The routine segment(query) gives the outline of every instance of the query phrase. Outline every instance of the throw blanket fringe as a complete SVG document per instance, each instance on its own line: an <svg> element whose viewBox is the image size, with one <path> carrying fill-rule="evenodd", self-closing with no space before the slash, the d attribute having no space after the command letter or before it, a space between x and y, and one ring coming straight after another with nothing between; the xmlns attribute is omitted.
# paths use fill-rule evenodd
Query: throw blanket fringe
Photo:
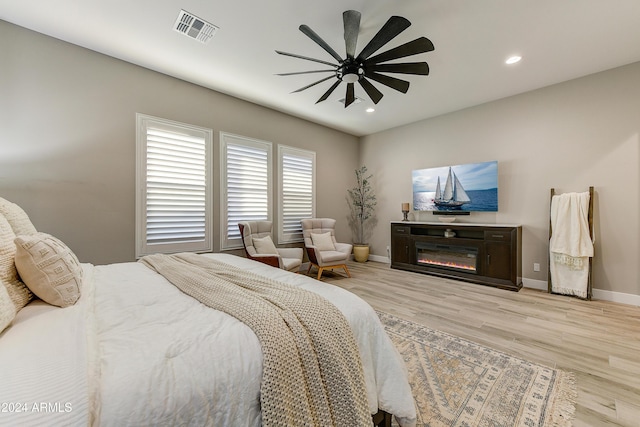
<svg viewBox="0 0 640 427"><path fill-rule="evenodd" d="M163 276L183 292L210 307L233 316L251 328L260 341L263 353L263 372L260 396L263 426L371 426L363 370L357 344L346 319L335 306L317 294L242 270L234 266L194 254L184 253L173 255L152 255L144 257L140 261Z"/></svg>

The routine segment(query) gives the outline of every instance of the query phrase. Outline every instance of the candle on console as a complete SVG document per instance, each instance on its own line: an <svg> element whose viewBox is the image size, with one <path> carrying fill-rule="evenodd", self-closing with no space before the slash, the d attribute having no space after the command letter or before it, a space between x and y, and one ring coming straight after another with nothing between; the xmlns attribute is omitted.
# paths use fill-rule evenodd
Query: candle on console
<svg viewBox="0 0 640 427"><path fill-rule="evenodd" d="M410 204L408 203L402 203L402 211L409 211L410 209Z"/></svg>

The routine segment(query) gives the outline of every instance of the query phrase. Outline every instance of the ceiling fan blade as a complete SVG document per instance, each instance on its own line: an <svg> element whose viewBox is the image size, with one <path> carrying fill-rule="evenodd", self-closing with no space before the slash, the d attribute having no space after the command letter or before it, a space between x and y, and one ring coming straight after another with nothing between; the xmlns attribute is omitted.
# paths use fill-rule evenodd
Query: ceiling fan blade
<svg viewBox="0 0 640 427"><path fill-rule="evenodd" d="M321 73L326 72L331 72L335 73L337 71L334 69L330 70L322 70L304 71L300 72L280 73L275 75L282 76L298 75L305 74Z"/></svg>
<svg viewBox="0 0 640 427"><path fill-rule="evenodd" d="M337 60L338 62L342 62L342 59L338 53L334 50L317 34L309 27L303 24L304 25L300 25L299 30L305 34Z"/></svg>
<svg viewBox="0 0 640 427"><path fill-rule="evenodd" d="M365 78L361 76L359 83L374 103L375 105L382 99L383 95L374 85Z"/></svg>
<svg viewBox="0 0 640 427"><path fill-rule="evenodd" d="M419 62L417 63L377 64L374 64L369 66L365 66L365 69L371 70L377 72L386 72L407 74L424 75L429 75L429 65L425 62Z"/></svg>
<svg viewBox="0 0 640 427"><path fill-rule="evenodd" d="M297 93L305 90L311 87L330 79L336 77L334 76L331 76L324 78L294 91L291 93ZM340 82L338 79L338 83Z"/></svg>
<svg viewBox="0 0 640 427"><path fill-rule="evenodd" d="M403 93L407 92L409 88L409 82L389 76L388 76L371 71L365 71L365 76L371 79L394 89Z"/></svg>
<svg viewBox="0 0 640 427"><path fill-rule="evenodd" d="M330 95L337 87L341 82L342 81L338 80L322 95L322 97L316 101L316 104L321 102L327 99Z"/></svg>
<svg viewBox="0 0 640 427"><path fill-rule="evenodd" d="M320 63L331 66L336 68L339 66L336 64L334 64L326 61L308 57L296 54L289 53L276 50L275 52L281 55L288 56Z"/></svg>
<svg viewBox="0 0 640 427"><path fill-rule="evenodd" d="M362 61L368 58L372 54L409 27L412 24L405 18L397 16L391 16L384 25L365 47L358 56L358 60Z"/></svg>
<svg viewBox="0 0 640 427"><path fill-rule="evenodd" d="M421 37L410 42L404 44L372 57L367 60L366 63L378 63L413 55L432 51L435 49L433 43L425 37Z"/></svg>
<svg viewBox="0 0 640 427"><path fill-rule="evenodd" d="M345 108L347 107L355 101L354 83L348 83L347 86L345 102Z"/></svg>
<svg viewBox="0 0 640 427"><path fill-rule="evenodd" d="M348 10L343 13L344 31L344 36L346 49L346 53L347 57L351 58L355 58L355 53L360 25L361 15L359 12L352 10Z"/></svg>

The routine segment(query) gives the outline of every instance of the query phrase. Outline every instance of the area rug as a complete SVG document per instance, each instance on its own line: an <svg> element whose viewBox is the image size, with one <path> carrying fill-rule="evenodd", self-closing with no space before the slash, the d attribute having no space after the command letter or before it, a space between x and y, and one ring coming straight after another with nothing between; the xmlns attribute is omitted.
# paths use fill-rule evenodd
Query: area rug
<svg viewBox="0 0 640 427"><path fill-rule="evenodd" d="M530 362L452 335L401 319L387 313L377 312L388 334L405 361L418 413L417 427L463 426L467 427L484 426L507 427L570 426L575 409L576 391L574 376L569 373Z"/></svg>

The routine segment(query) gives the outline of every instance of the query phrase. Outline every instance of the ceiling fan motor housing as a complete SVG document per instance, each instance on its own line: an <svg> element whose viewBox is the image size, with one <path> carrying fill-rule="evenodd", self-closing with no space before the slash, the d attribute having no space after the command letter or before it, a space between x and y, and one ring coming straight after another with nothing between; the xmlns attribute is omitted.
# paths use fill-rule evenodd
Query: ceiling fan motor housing
<svg viewBox="0 0 640 427"><path fill-rule="evenodd" d="M343 61L341 65L336 72L338 78L343 81L347 83L354 83L358 81L364 74L364 70L361 64L354 59L348 58Z"/></svg>

